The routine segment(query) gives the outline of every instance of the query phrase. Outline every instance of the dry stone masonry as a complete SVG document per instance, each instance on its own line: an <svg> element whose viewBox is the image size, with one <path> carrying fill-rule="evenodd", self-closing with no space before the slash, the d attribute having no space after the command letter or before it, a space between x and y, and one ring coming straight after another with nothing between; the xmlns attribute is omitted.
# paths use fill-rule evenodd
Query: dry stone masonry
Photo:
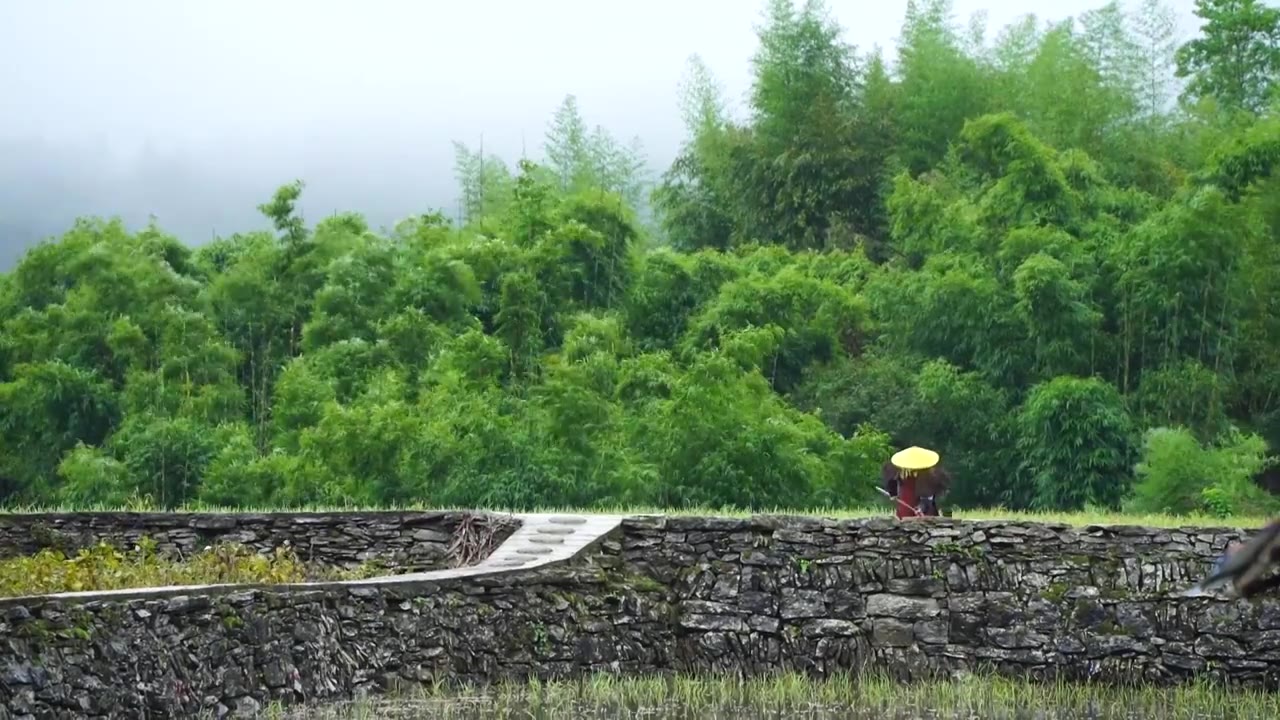
<svg viewBox="0 0 1280 720"><path fill-rule="evenodd" d="M59 549L69 554L102 541L127 550L145 535L156 541L160 552L175 557L189 556L216 542L237 542L266 553L278 547L292 547L303 562L336 567L351 567L372 560L399 571L424 571L449 567L456 554L449 549L460 534L491 535L490 543L501 544L519 525L512 517L499 514L437 511L415 512L256 513L145 513L123 512L34 514L0 514L0 558L31 554L45 548Z"/></svg>
<svg viewBox="0 0 1280 720"><path fill-rule="evenodd" d="M0 601L0 717L190 717L200 712L247 717L271 702L316 702L401 689L438 678L486 683L507 679L566 677L601 671L613 673L730 671L754 674L792 668L817 674L860 668L884 669L906 680L986 669L1022 676L1171 683L1203 674L1253 687L1280 687L1280 602L1173 598L1169 595L1200 576L1238 531L1064 526L1006 522L855 520L777 517L743 519L632 517L567 561L462 574L421 575L353 583L144 591L73 598L50 596Z"/></svg>
<svg viewBox="0 0 1280 720"><path fill-rule="evenodd" d="M778 666L821 672L870 665L907 678L990 669L1023 677L1170 682L1200 674L1250 685L1276 687L1280 678L1280 604L1275 600L1229 602L1169 596L1201 578L1229 541L1242 538L1237 530L1165 530L1136 527L1084 527L1004 522L860 520L835 521L812 518L758 518L750 520L657 518L626 521L620 555L627 570L658 582L677 607L679 669L736 668L759 671Z"/></svg>

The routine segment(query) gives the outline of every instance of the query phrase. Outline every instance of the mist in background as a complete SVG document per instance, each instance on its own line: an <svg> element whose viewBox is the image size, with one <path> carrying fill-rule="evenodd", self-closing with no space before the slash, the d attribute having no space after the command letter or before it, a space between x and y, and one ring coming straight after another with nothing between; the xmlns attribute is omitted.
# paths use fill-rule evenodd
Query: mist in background
<svg viewBox="0 0 1280 720"><path fill-rule="evenodd" d="M0 235L0 270L6 269L34 242L65 231L79 215L118 216L135 228L154 216L162 228L192 245L239 231L269 227L255 208L280 185L299 177L307 184L300 205L309 222L339 210L362 212L375 228L435 208L454 216L458 193L453 175L454 139L514 161L524 154L538 160L545 128L566 94L574 94L589 125L602 125L621 141L642 139L654 179L675 157L684 134L677 107L677 86L690 53L700 53L733 100L745 99L763 0L651 0L645 3L605 3L598 0L472 0L452 2L282 0L181 3L170 0L0 2ZM907 0L829 0L828 5L860 52L879 44L891 61ZM1102 0L954 0L957 21L985 10L989 38L1023 13L1054 21L1103 5ZM1174 0L1184 39L1197 30L1191 0Z"/></svg>

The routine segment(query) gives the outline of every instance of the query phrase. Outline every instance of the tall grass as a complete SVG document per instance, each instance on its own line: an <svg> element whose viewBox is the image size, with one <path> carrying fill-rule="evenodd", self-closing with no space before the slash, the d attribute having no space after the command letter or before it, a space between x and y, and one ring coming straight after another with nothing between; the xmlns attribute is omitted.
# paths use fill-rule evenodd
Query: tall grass
<svg viewBox="0 0 1280 720"><path fill-rule="evenodd" d="M1104 686L1066 683L1035 683L994 676L972 675L967 678L902 684L882 675L861 676L837 675L821 681L794 673L743 680L723 677L643 677L623 679L612 676L594 676L578 681L498 685L484 690L429 687L411 696L286 709L270 708L266 716L280 719L361 720L376 718L470 719L475 718L562 718L566 720L617 718L730 718L748 720L767 718L1014 718L1131 718L1179 720L1197 718L1280 718L1280 696L1255 690L1230 690L1201 681L1173 688Z"/></svg>
<svg viewBox="0 0 1280 720"><path fill-rule="evenodd" d="M421 504L386 505L377 507L357 506L311 505L288 508L272 507L240 507L194 504L166 510L144 505L120 506L26 506L3 508L0 512L23 514L81 512L158 512L191 513L199 512L230 513L391 511L452 511L461 512L484 511L495 512L594 513L628 515L655 515L745 517L753 515L795 515L850 519L891 516L893 511L888 505L869 507L842 507L797 509L779 508L750 510L732 507L703 507L667 508L636 506L603 506L591 508L548 507L529 511L501 507L479 508L440 507ZM1266 516L1239 516L1221 517L1205 514L1137 514L1098 510L1075 512L1035 512L990 508L955 510L952 517L967 520L1008 520L1066 524L1074 526L1103 525L1132 525L1167 528L1188 527L1215 527L1258 528L1272 519Z"/></svg>

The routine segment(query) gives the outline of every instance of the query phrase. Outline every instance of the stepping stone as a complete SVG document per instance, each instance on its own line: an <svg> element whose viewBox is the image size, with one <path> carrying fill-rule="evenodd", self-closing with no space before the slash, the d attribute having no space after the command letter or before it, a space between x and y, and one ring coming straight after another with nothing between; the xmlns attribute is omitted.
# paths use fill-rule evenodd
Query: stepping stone
<svg viewBox="0 0 1280 720"><path fill-rule="evenodd" d="M579 525L587 523L587 517L576 516L556 516L549 518L548 522L563 525Z"/></svg>
<svg viewBox="0 0 1280 720"><path fill-rule="evenodd" d="M515 550L516 553L528 555L539 555L548 554L552 552L551 548L543 546L531 546L527 547L522 547Z"/></svg>
<svg viewBox="0 0 1280 720"><path fill-rule="evenodd" d="M495 562L494 564L498 566L508 567L521 566L527 563L528 559L510 558Z"/></svg>
<svg viewBox="0 0 1280 720"><path fill-rule="evenodd" d="M535 528L535 532L537 533L549 535L567 535L576 532L575 528L550 526L543 526Z"/></svg>
<svg viewBox="0 0 1280 720"><path fill-rule="evenodd" d="M563 544L565 540L563 536L536 536L528 538L528 542L533 543L547 545L552 545Z"/></svg>

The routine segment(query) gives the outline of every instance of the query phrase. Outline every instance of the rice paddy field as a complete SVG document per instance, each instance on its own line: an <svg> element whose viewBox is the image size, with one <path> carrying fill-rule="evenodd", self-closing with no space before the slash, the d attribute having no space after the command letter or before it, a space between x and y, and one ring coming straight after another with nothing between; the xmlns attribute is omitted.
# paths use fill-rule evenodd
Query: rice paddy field
<svg viewBox="0 0 1280 720"><path fill-rule="evenodd" d="M652 720L759 720L781 718L803 720L952 719L1121 720L1280 718L1280 694L1215 687L1203 682L1172 688L1137 687L1127 688L1027 682L995 677L980 677L905 684L883 677L836 676L820 681L795 674L747 680L727 678L649 678L623 679L605 675L580 681L498 686L484 690L428 688L415 695L320 706L268 708L264 716L281 720L371 720L375 718L427 720L532 719L595 720L630 718Z"/></svg>

